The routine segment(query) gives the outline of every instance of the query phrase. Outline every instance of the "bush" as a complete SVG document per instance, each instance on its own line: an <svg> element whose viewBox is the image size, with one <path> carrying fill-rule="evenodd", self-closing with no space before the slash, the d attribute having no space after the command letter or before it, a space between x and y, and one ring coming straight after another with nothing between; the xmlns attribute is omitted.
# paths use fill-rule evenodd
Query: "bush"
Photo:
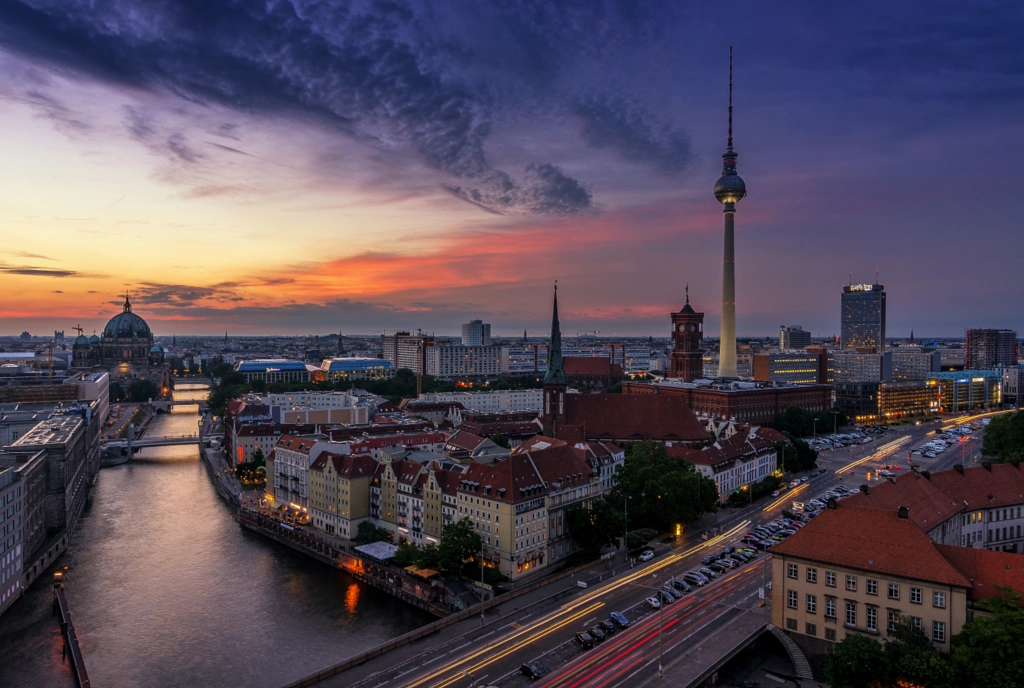
<svg viewBox="0 0 1024 688"><path fill-rule="evenodd" d="M626 545L629 550L634 550L639 549L658 536L658 533L655 529L647 528L628 532Z"/></svg>

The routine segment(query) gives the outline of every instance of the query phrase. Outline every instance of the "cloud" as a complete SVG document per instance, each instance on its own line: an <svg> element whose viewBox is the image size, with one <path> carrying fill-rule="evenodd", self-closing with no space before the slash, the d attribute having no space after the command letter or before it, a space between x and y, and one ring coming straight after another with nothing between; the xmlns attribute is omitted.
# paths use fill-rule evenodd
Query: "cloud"
<svg viewBox="0 0 1024 688"><path fill-rule="evenodd" d="M28 276L57 277L83 277L84 275L73 270L68 270L26 266L12 266L4 264L0 264L0 273Z"/></svg>
<svg viewBox="0 0 1024 688"><path fill-rule="evenodd" d="M656 124L651 114L645 111L642 106L619 98L597 95L577 100L572 106L572 112L580 120L582 137L594 148L611 149L626 159L649 165L663 174L677 175L688 169L694 161L690 139L684 132L666 124Z"/></svg>
<svg viewBox="0 0 1024 688"><path fill-rule="evenodd" d="M47 256L34 253L20 251L16 251L11 253L10 255L23 258L26 258L56 262L55 259Z"/></svg>
<svg viewBox="0 0 1024 688"><path fill-rule="evenodd" d="M625 42L654 39L661 31L655 18L665 3L640 10L625 2L588 3L570 2L551 7L511 8L500 2L474 4L475 17L457 34L452 19L467 8L457 3L435 7L399 0L361 5L341 1L245 3L205 0L164 0L146 4L146 22L139 21L135 3L121 0L84 5L68 0L40 4L23 0L0 3L0 44L33 60L136 89L168 91L197 104L217 104L247 112L310 117L381 151L411 152L441 177L437 180L460 197L492 211L515 214L569 214L594 212L591 190L550 159L520 163L526 171L519 180L492 163L484 149L498 122L532 117L541 101L518 103L478 76L477 64L507 64L508 92L525 93L560 71L581 53L598 57ZM654 164L657 169L671 168L668 158L683 139L662 127L605 105L605 110L582 109L587 143ZM205 158L180 131L165 131L149 112L129 106L124 125L132 138L176 163L193 166ZM237 126L223 123L215 134L238 140ZM628 149L635 142L645 147L639 154ZM244 155L240 148L221 147Z"/></svg>

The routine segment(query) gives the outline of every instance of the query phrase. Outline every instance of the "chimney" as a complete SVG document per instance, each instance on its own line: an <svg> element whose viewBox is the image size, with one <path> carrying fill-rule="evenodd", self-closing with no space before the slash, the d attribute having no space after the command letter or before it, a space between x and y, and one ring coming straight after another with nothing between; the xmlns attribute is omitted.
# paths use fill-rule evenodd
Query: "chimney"
<svg viewBox="0 0 1024 688"><path fill-rule="evenodd" d="M931 475L930 471L921 471L920 474L927 479L930 480L930 475Z"/></svg>
<svg viewBox="0 0 1024 688"><path fill-rule="evenodd" d="M982 462L982 466L988 471L991 472L992 470L992 462L990 461L985 461L987 462Z"/></svg>
<svg viewBox="0 0 1024 688"><path fill-rule="evenodd" d="M862 484L860 487L860 491L864 493L865 495L869 495L870 493L870 487L866 484Z"/></svg>
<svg viewBox="0 0 1024 688"><path fill-rule="evenodd" d="M960 464L953 465L955 470L962 475L964 475L964 466Z"/></svg>
<svg viewBox="0 0 1024 688"><path fill-rule="evenodd" d="M905 506L899 506L898 509L898 518L906 520L909 519L909 508Z"/></svg>
<svg viewBox="0 0 1024 688"><path fill-rule="evenodd" d="M834 497L827 499L827 503L826 505L828 509L835 510L837 507L837 501Z"/></svg>

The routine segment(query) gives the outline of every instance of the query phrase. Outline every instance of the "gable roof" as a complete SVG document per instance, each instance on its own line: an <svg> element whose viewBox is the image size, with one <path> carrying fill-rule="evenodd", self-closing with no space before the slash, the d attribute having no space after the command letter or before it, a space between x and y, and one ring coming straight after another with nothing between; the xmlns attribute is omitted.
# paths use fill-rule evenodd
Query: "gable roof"
<svg viewBox="0 0 1024 688"><path fill-rule="evenodd" d="M970 581L972 587L968 591L968 599L979 600L999 595L996 586L1004 586L1024 595L1024 557L1018 554L982 549L942 545L937 545L938 550L946 559Z"/></svg>
<svg viewBox="0 0 1024 688"><path fill-rule="evenodd" d="M537 448L522 452L531 462L543 480L545 485L560 489L588 483L593 475L593 470L588 462L576 454L574 448L564 443L560 443L543 448Z"/></svg>
<svg viewBox="0 0 1024 688"><path fill-rule="evenodd" d="M867 507L894 512L901 506L908 507L910 520L924 532L928 532L964 510L964 505L938 489L933 482L920 473L908 472L889 480L869 487L869 493L860 492L843 501L852 506Z"/></svg>
<svg viewBox="0 0 1024 688"><path fill-rule="evenodd" d="M970 589L971 584L940 552L937 545L911 520L898 518L897 511L855 506L845 500L836 505L836 509L826 509L802 529L772 549L772 553L842 566L872 573L886 574Z"/></svg>
<svg viewBox="0 0 1024 688"><path fill-rule="evenodd" d="M471 433L464 430L459 430L449 438L445 444L472 452L482 444L488 440L488 438Z"/></svg>
<svg viewBox="0 0 1024 688"><path fill-rule="evenodd" d="M709 436L681 395L661 394L565 394L565 424L584 426L584 434L587 439L606 440L637 440L650 439L684 441L705 441Z"/></svg>
<svg viewBox="0 0 1024 688"><path fill-rule="evenodd" d="M471 463L465 472L461 474L459 491L513 504L530 500L545 495L548 491L543 479L527 454L512 456L494 464Z"/></svg>

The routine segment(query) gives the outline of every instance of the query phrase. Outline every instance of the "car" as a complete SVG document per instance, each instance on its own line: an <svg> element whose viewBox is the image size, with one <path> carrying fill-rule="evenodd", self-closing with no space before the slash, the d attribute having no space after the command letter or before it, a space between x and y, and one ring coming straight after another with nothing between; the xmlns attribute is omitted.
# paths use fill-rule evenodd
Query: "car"
<svg viewBox="0 0 1024 688"><path fill-rule="evenodd" d="M739 565L739 562L735 560L730 557L725 557L720 559L717 563L726 567L730 569L735 568Z"/></svg>
<svg viewBox="0 0 1024 688"><path fill-rule="evenodd" d="M598 625L601 630L606 634L611 634L615 632L616 628L615 624L608 620L601 620Z"/></svg>
<svg viewBox="0 0 1024 688"><path fill-rule="evenodd" d="M793 480L788 483L789 488L793 488L797 487L800 483L799 480Z"/></svg>
<svg viewBox="0 0 1024 688"><path fill-rule="evenodd" d="M646 550L640 554L638 558L639 562L648 562L654 558L654 552L651 550Z"/></svg>
<svg viewBox="0 0 1024 688"><path fill-rule="evenodd" d="M717 577L718 574L719 573L709 567L701 567L697 570L710 580L712 580Z"/></svg>
<svg viewBox="0 0 1024 688"><path fill-rule="evenodd" d="M677 600L677 598L663 589L659 591L658 597L664 604L668 605L671 604Z"/></svg>
<svg viewBox="0 0 1024 688"><path fill-rule="evenodd" d="M722 550L723 553L727 555L731 554L736 551L736 547L731 545L726 547Z"/></svg>
<svg viewBox="0 0 1024 688"><path fill-rule="evenodd" d="M752 547L743 547L739 549L738 548L737 552L751 557L756 556L756 550Z"/></svg>
<svg viewBox="0 0 1024 688"><path fill-rule="evenodd" d="M745 563L749 561L750 557L746 554L738 551L729 556L732 558L732 559L741 563Z"/></svg>
<svg viewBox="0 0 1024 688"><path fill-rule="evenodd" d="M630 626L630 622L626 616L620 612L616 611L612 611L609 615L609 619L617 626L623 628L627 628Z"/></svg>
<svg viewBox="0 0 1024 688"><path fill-rule="evenodd" d="M729 570L730 568L720 562L716 562L707 567L718 574L722 574Z"/></svg>
<svg viewBox="0 0 1024 688"><path fill-rule="evenodd" d="M780 534L785 534L783 535L791 536L796 534L796 530L788 528L781 531L780 530Z"/></svg>
<svg viewBox="0 0 1024 688"><path fill-rule="evenodd" d="M808 477L804 476L806 477L801 477L800 480L801 483L807 483L808 481Z"/></svg>
<svg viewBox="0 0 1024 688"><path fill-rule="evenodd" d="M687 582L691 583L699 587L707 584L708 580L703 576L700 575L695 572L688 572L683 575L683 580Z"/></svg>
<svg viewBox="0 0 1024 688"><path fill-rule="evenodd" d="M715 561L715 556L713 555L706 555L702 560L702 564L707 565Z"/></svg>
<svg viewBox="0 0 1024 688"><path fill-rule="evenodd" d="M544 674L536 664L529 663L525 663L520 666L520 673L526 676L532 680L536 680Z"/></svg>
<svg viewBox="0 0 1024 688"><path fill-rule="evenodd" d="M771 548L776 543L768 541L761 541L756 544L757 549L763 550L767 550Z"/></svg>
<svg viewBox="0 0 1024 688"><path fill-rule="evenodd" d="M692 591L691 586L687 584L684 579L676 579L672 581L673 587L677 590L684 593L688 593Z"/></svg>
<svg viewBox="0 0 1024 688"><path fill-rule="evenodd" d="M657 610L661 608L661 603L658 598L652 596L645 600L648 605L653 609Z"/></svg>
<svg viewBox="0 0 1024 688"><path fill-rule="evenodd" d="M575 639L584 649L588 649L594 647L594 638L587 631L575 632Z"/></svg>
<svg viewBox="0 0 1024 688"><path fill-rule="evenodd" d="M600 642L606 639L606 635L602 629L598 625L588 630L588 633L599 642Z"/></svg>
<svg viewBox="0 0 1024 688"><path fill-rule="evenodd" d="M771 496L774 497L778 497L780 494L781 493L777 490L775 490L771 492Z"/></svg>

